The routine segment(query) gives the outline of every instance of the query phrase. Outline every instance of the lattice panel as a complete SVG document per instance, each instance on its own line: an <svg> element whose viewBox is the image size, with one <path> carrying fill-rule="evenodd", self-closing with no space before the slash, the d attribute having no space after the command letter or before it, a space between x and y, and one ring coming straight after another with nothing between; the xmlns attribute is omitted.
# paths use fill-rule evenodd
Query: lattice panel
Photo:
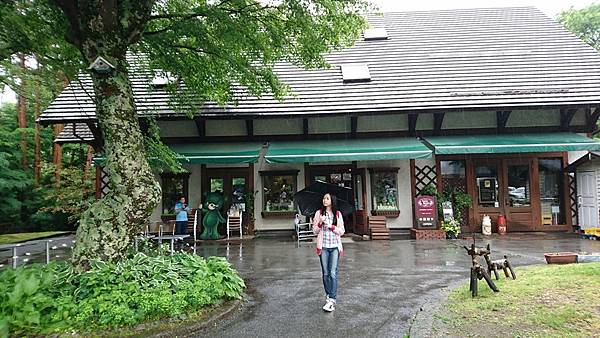
<svg viewBox="0 0 600 338"><path fill-rule="evenodd" d="M101 198L105 196L106 196L109 191L108 183L109 181L108 175L104 170L104 168L101 168L100 185Z"/></svg>
<svg viewBox="0 0 600 338"><path fill-rule="evenodd" d="M577 196L577 188L576 177L574 173L569 173L568 175L569 191L569 199L572 218L572 224L574 225L578 225L578 219Z"/></svg>
<svg viewBox="0 0 600 338"><path fill-rule="evenodd" d="M430 166L426 165L421 167L415 166L415 191L418 196L423 188L431 184L436 185L436 170L435 166Z"/></svg>

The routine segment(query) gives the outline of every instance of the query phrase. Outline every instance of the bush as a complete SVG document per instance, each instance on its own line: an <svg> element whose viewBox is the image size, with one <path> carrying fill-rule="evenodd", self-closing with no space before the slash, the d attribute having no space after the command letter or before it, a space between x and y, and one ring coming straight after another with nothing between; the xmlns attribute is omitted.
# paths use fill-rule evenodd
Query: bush
<svg viewBox="0 0 600 338"><path fill-rule="evenodd" d="M171 256L137 253L118 263L93 262L91 269L83 273L76 273L70 264L65 262L54 262L48 265L33 265L0 271L0 336L42 334L71 331L82 332L133 325L142 322L199 310L223 300L240 298L245 284L225 259L213 257L206 260L193 254L179 253Z"/></svg>

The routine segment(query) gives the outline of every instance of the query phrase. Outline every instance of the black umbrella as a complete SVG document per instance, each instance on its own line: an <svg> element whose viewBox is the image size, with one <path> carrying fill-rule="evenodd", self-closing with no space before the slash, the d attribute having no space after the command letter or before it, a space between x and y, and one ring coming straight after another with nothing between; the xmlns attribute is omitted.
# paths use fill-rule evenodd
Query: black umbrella
<svg viewBox="0 0 600 338"><path fill-rule="evenodd" d="M327 193L336 196L338 209L345 217L354 211L354 207L352 202L352 190L348 188L319 181L316 182L298 192L294 195L294 199L297 204L301 214L307 216L312 216L315 212L323 207L322 200L324 194Z"/></svg>

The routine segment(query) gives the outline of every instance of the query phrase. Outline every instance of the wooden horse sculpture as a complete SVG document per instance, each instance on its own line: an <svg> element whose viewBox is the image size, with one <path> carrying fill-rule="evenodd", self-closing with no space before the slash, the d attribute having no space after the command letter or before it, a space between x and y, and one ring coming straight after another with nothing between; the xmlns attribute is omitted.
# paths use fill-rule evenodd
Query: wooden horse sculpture
<svg viewBox="0 0 600 338"><path fill-rule="evenodd" d="M503 259L491 260L490 256L491 252L490 245L489 243L486 248L488 253L483 256L487 264L488 268L487 272L491 275L493 270L496 280L500 280L499 279L498 269L502 269L507 279L509 276L509 270L511 278L514 280L516 279L516 275L510 263L505 254Z"/></svg>
<svg viewBox="0 0 600 338"><path fill-rule="evenodd" d="M472 256L472 264L470 278L470 290L472 294L472 297L476 297L478 293L478 280L485 279L489 287L495 292L499 292L499 290L492 280L487 270L482 267L477 260L477 256L482 256L489 255L489 250L482 248L475 247L475 244L473 243L470 248L466 246L462 246L467 250L468 255Z"/></svg>

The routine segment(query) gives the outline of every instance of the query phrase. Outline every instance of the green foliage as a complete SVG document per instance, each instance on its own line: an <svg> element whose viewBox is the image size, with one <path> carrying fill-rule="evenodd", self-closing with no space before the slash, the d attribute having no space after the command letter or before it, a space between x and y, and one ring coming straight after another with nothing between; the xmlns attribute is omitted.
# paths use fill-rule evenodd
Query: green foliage
<svg viewBox="0 0 600 338"><path fill-rule="evenodd" d="M74 331L82 333L103 329L134 325L146 321L175 316L204 308L223 300L240 298L245 284L228 262L223 258L212 257L206 260L196 255L181 253L171 256L159 254L150 255L139 252L117 263L107 263L92 260L90 271L78 274L69 263L53 263L47 266L33 265L16 269L6 269L0 272L0 319L0 332L9 332L14 335L34 335Z"/></svg>
<svg viewBox="0 0 600 338"><path fill-rule="evenodd" d="M67 145L63 147L63 167L61 171L62 185L57 189L54 176L55 168L52 162L52 131L47 129L40 132L41 154L41 176L40 183L36 186L33 176L34 143L33 138L34 130L30 128L21 129L17 128L15 105L5 105L0 108L0 222L1 232L55 230L71 230L73 225L78 219L81 213L90 202L93 197L94 189L93 185L94 176L92 171L84 181L83 169L85 165L87 148L80 145ZM19 144L23 137L28 143L27 151L28 164L27 169L23 167L21 161L23 154ZM28 117L33 116L32 112L28 112ZM33 118L28 124L33 124Z"/></svg>
<svg viewBox="0 0 600 338"><path fill-rule="evenodd" d="M455 219L452 219L448 221L442 221L441 224L441 229L448 235L455 238L459 235L461 231L460 222Z"/></svg>
<svg viewBox="0 0 600 338"><path fill-rule="evenodd" d="M581 9L576 9L572 8L559 14L557 20L567 29L594 48L600 51L600 3L595 3Z"/></svg>
<svg viewBox="0 0 600 338"><path fill-rule="evenodd" d="M472 207L472 200L469 194L467 194L453 187L447 187L441 194L437 189L435 185L430 184L421 189L418 195L432 196L436 197L438 213L439 218L443 220L443 212L442 203L449 201L452 202L454 217L459 223L462 219L462 213Z"/></svg>

